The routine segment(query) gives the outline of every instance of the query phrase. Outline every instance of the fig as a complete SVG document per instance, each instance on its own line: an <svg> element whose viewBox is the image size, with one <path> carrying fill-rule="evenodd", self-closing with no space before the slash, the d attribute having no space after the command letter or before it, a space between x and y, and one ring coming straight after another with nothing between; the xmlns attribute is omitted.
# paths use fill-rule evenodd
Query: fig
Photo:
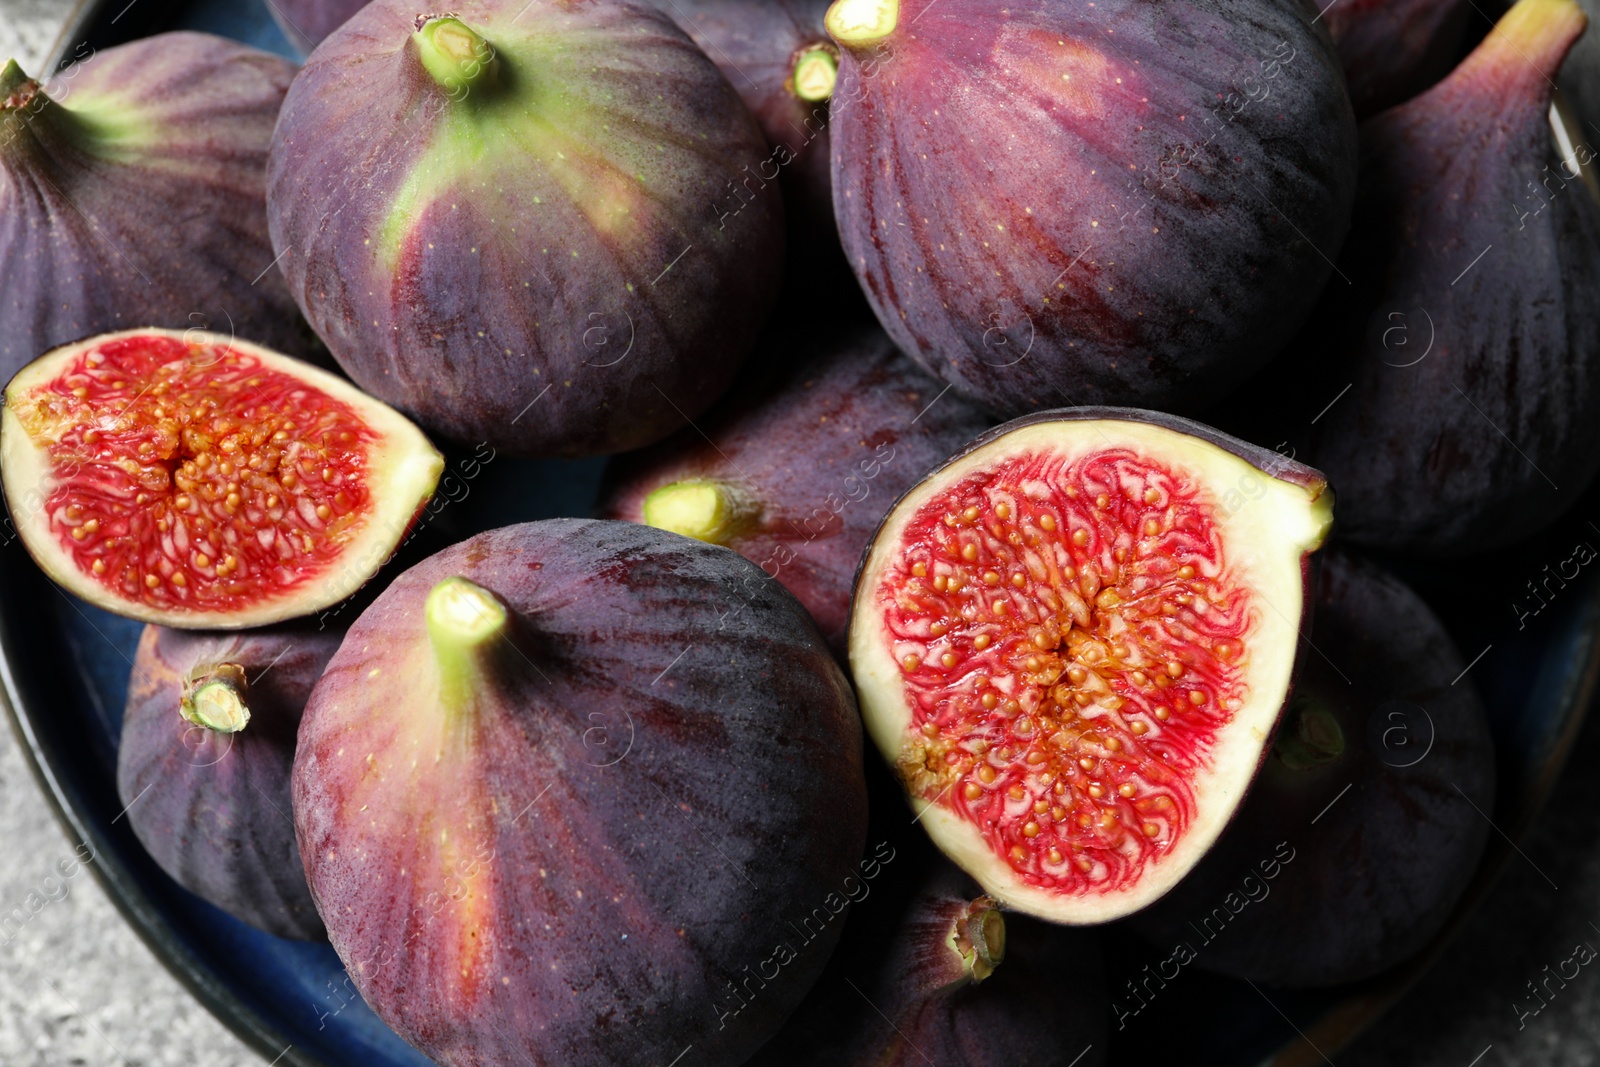
<svg viewBox="0 0 1600 1067"><path fill-rule="evenodd" d="M657 441L703 411L731 383L776 295L783 263L783 207L780 192L753 187L737 211L717 208L718 197L770 154L758 126L723 75L665 14L621 0L572 5L555 0L469 0L452 15L420 19L407 0L375 0L319 46L289 91L269 159L268 206L273 241L292 292L340 365L359 385L446 437L515 454L581 456L628 450Z"/></svg>
<svg viewBox="0 0 1600 1067"><path fill-rule="evenodd" d="M1463 49L1471 9L1465 0L1324 0L1320 17L1325 22L1342 60L1355 117L1363 119L1411 98L1432 86L1449 72Z"/></svg>
<svg viewBox="0 0 1600 1067"><path fill-rule="evenodd" d="M104 335L49 351L17 374L6 388L0 423L0 474L12 523L37 564L64 589L107 610L142 621L189 629L240 629L310 614L344 599L364 583L400 544L440 478L444 459L405 418L325 371L257 345L205 332L143 329Z"/></svg>
<svg viewBox="0 0 1600 1067"><path fill-rule="evenodd" d="M863 853L866 812L859 723L849 685L800 605L754 565L731 551L632 523L558 518L477 534L405 572L357 619L312 695L300 733L293 778L295 821L309 881L332 941L363 997L394 1030L444 1067L530 1063L658 1065L689 1053L688 1063L733 1067L773 1034L820 972L844 924L847 883Z"/></svg>
<svg viewBox="0 0 1600 1067"><path fill-rule="evenodd" d="M272 0L269 6L273 18L293 47L303 54L309 53L331 33L366 5L367 0Z"/></svg>
<svg viewBox="0 0 1600 1067"><path fill-rule="evenodd" d="M304 355L315 345L274 262L265 213L265 163L274 123L296 67L285 59L207 34L174 31L107 49L82 60L41 85L11 61L0 72L0 271L6 276L6 293L0 299L0 375L8 379L22 366L52 347L102 332L151 325L182 328L200 325L250 336L281 350Z"/></svg>
<svg viewBox="0 0 1600 1067"><path fill-rule="evenodd" d="M1255 774L1289 690L1312 553L1330 529L1332 498L1321 473L1182 418L1127 409L1083 408L1040 413L992 429L914 487L889 511L863 562L852 610L848 653L867 729L939 847L1002 904L1041 918L1075 925L1111 921L1148 905L1177 883L1212 846Z"/></svg>
<svg viewBox="0 0 1600 1067"><path fill-rule="evenodd" d="M948 873L930 877L912 899L875 900L853 912L841 947L810 994L780 1032L749 1063L749 1067L920 1067L932 1062L943 1067L1094 1067L1105 1062L1106 998L1097 945L1087 932L1031 926L1027 917L1005 918L992 898L963 899ZM868 893L865 866L858 880Z"/></svg>
<svg viewBox="0 0 1600 1067"><path fill-rule="evenodd" d="M1226 407L1219 420L1263 440L1292 440L1340 491L1341 537L1404 553L1458 555L1500 547L1547 526L1580 495L1600 464L1600 375L1590 355L1600 347L1600 221L1573 157L1562 160L1552 142L1549 81L1586 22L1571 0L1522 0L1448 78L1426 93L1363 124L1360 207L1340 268L1351 284L1331 283L1313 320L1296 344ZM1280 419L1272 434L1258 428Z"/></svg>
<svg viewBox="0 0 1600 1067"><path fill-rule="evenodd" d="M133 665L118 754L117 789L135 834L158 865L180 885L245 922L284 938L320 939L326 936L305 879L291 815L290 777L297 732L306 700L340 641L339 632L281 626L244 633L204 633L145 626Z"/></svg>
<svg viewBox="0 0 1600 1067"><path fill-rule="evenodd" d="M825 21L842 54L831 124L834 206L845 252L882 324L900 347L958 391L1006 417L1064 404L1130 403L1191 411L1223 395L1276 353L1310 312L1348 225L1355 186L1355 125L1334 48L1301 4L1260 0L1171 2L1036 0L1000 7L978 0L836 0Z"/></svg>
<svg viewBox="0 0 1600 1067"><path fill-rule="evenodd" d="M822 24L830 0L664 0L661 6L719 67L757 120L772 150L767 157L730 179L718 194L719 211L736 212L755 190L776 179L783 186L790 249L802 268L815 266L825 256L832 260L840 255L832 203L828 129L830 100L838 76L838 51Z"/></svg>
<svg viewBox="0 0 1600 1067"><path fill-rule="evenodd" d="M1466 672L1467 665L1437 618L1414 592L1380 567L1347 554L1331 553L1321 562L1313 638L1319 654L1307 655L1278 740L1248 799L1215 849L1171 895L1131 922L1161 948L1186 943L1199 966L1255 981L1290 986L1327 986L1367 978L1412 957L1438 933L1469 883L1486 847L1495 792L1494 750L1484 710Z"/></svg>
<svg viewBox="0 0 1600 1067"><path fill-rule="evenodd" d="M627 519L735 549L785 585L804 604L837 654L843 656L855 572L865 547L890 504L925 473L991 424L989 420L901 356L876 325L821 324L771 337L775 349L762 360L773 372L747 381L700 422L661 445L612 461L600 509L601 517Z"/></svg>

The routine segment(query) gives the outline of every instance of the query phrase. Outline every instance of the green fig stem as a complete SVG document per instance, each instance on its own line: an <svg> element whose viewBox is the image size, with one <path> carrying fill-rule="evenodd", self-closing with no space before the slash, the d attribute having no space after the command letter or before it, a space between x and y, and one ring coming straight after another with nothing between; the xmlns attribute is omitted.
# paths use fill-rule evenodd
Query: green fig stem
<svg viewBox="0 0 1600 1067"><path fill-rule="evenodd" d="M1557 73L1571 47L1585 30L1588 18L1575 0L1520 0L1499 19L1488 35L1446 81L1485 79L1485 90L1498 98L1532 95L1541 108L1547 107Z"/></svg>
<svg viewBox="0 0 1600 1067"><path fill-rule="evenodd" d="M950 946L960 957L965 975L974 984L988 978L1004 958L1006 934L1004 918L995 901L984 895L971 902L956 919L949 940Z"/></svg>
<svg viewBox="0 0 1600 1067"><path fill-rule="evenodd" d="M825 15L824 25L831 37L843 47L858 49L870 49L881 43L893 33L898 23L899 11L899 0L834 0Z"/></svg>
<svg viewBox="0 0 1600 1067"><path fill-rule="evenodd" d="M1281 762L1291 770L1302 771L1334 762L1343 754L1346 744L1343 731L1334 712L1321 703L1304 700L1296 704L1296 713L1276 742L1274 750Z"/></svg>
<svg viewBox="0 0 1600 1067"><path fill-rule="evenodd" d="M647 525L695 539L725 546L752 524L759 510L736 488L728 484L709 480L691 479L662 485L647 496L643 505L643 520Z"/></svg>
<svg viewBox="0 0 1600 1067"><path fill-rule="evenodd" d="M797 98L809 102L822 102L830 99L834 91L838 74L838 56L830 45L819 44L806 47L796 56L792 69L791 83L792 91Z"/></svg>
<svg viewBox="0 0 1600 1067"><path fill-rule="evenodd" d="M180 701L180 715L188 722L221 733L235 733L244 729L252 717L247 702L248 684L244 668L232 662L206 667L196 667L185 680Z"/></svg>
<svg viewBox="0 0 1600 1067"><path fill-rule="evenodd" d="M441 702L449 711L471 708L482 681L484 655L506 633L511 619L507 608L493 593L462 577L450 577L435 585L425 601L424 614L439 673Z"/></svg>
<svg viewBox="0 0 1600 1067"><path fill-rule="evenodd" d="M481 36L454 16L419 16L413 40L422 66L438 85L454 97L460 97L473 89L492 85L497 78L500 61L495 49Z"/></svg>

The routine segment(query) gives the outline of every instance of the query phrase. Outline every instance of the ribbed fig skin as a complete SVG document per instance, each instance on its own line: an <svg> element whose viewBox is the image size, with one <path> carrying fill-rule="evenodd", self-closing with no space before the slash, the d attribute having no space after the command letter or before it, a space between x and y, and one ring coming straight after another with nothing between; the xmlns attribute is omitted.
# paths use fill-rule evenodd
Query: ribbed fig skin
<svg viewBox="0 0 1600 1067"><path fill-rule="evenodd" d="M732 381L776 295L783 262L783 204L778 186L752 185L729 203L718 199L770 153L759 128L725 78L680 29L656 9L622 0L567 4L551 0L469 0L451 12L486 42L493 70L471 86L448 91L427 75L419 56L416 6L402 0L376 0L320 45L289 93L270 156L268 196L273 239L292 292L342 367L360 385L445 437L519 454L581 456L626 450L656 441L703 411Z"/></svg>
<svg viewBox="0 0 1600 1067"><path fill-rule="evenodd" d="M895 29L875 47L845 48L832 110L834 204L845 251L883 326L901 348L964 394L1005 416L1063 405L1119 404L1193 410L1224 393L1281 348L1313 305L1348 225L1355 178L1355 127L1336 54L1306 5L1295 2L1188 0L1158 4L1123 0L1094 4L1041 0L1003 7L974 0L905 0Z"/></svg>
<svg viewBox="0 0 1600 1067"><path fill-rule="evenodd" d="M1407 553L1457 555L1496 548L1543 528L1580 495L1600 464L1600 378L1593 354L1600 349L1600 214L1583 183L1559 162L1548 119L1552 76L1583 21L1575 6L1562 0L1541 0L1506 17L1520 28L1506 38L1499 27L1444 83L1362 125L1362 183L1356 222L1339 268L1351 284L1331 283L1314 318L1298 340L1229 407L1247 424L1278 418L1284 435L1327 475L1339 494L1341 537L1368 545Z"/></svg>
<svg viewBox="0 0 1600 1067"><path fill-rule="evenodd" d="M1093 1067L1106 1063L1107 1000L1101 951L1095 934L1049 926L1021 916L1005 916L1005 955L988 978L940 989L954 957L946 942L952 913L966 906L977 891L946 864L940 864L911 895L879 896L854 911L842 945L812 991L777 1036L748 1061L749 1067L957 1067Z"/></svg>
<svg viewBox="0 0 1600 1067"><path fill-rule="evenodd" d="M777 180L783 185L791 251L812 258L840 255L832 205L828 126L830 119L828 102L802 100L793 90L792 77L796 55L810 46L832 46L822 22L830 0L661 0L662 10L675 20L719 67L754 115L773 150L752 172L763 181ZM734 193L728 188L721 200L730 201Z"/></svg>
<svg viewBox="0 0 1600 1067"><path fill-rule="evenodd" d="M1356 118L1363 119L1412 98L1448 74L1461 52L1472 8L1464 0L1318 0L1322 15L1342 61Z"/></svg>
<svg viewBox="0 0 1600 1067"><path fill-rule="evenodd" d="M1186 941L1199 966L1255 981L1288 986L1328 986L1367 978L1412 957L1438 932L1471 880L1487 841L1495 793L1494 749L1485 714L1462 657L1439 621L1415 593L1375 564L1336 550L1322 559L1312 640L1317 651L1304 655L1301 674L1275 750L1227 832L1210 854L1173 893L1131 922L1163 951ZM1331 712L1343 736L1343 752L1311 766L1286 763L1286 736L1295 734L1297 705Z"/></svg>
<svg viewBox="0 0 1600 1067"><path fill-rule="evenodd" d="M340 641L339 632L289 627L225 634L145 626L130 681L118 755L118 791L136 836L164 871L182 886L247 923L285 938L320 939L326 936L306 883L292 821L289 779L297 733L306 699ZM250 721L238 733L218 733L184 719L179 711L185 680L192 670L226 663L243 667L249 682Z"/></svg>
<svg viewBox="0 0 1600 1067"><path fill-rule="evenodd" d="M272 129L296 67L287 60L212 35L174 31L89 54L44 84L39 94L14 66L0 76L0 271L7 279L0 300L0 376L7 378L47 349L94 334L133 327L204 328L244 337L293 354L307 354L316 346L276 268L267 229L264 170Z"/></svg>
<svg viewBox="0 0 1600 1067"><path fill-rule="evenodd" d="M661 486L690 479L710 479L752 498L761 511L749 526L725 543L776 577L806 606L836 653L842 656L855 572L864 549L888 508L907 488L990 425L991 419L907 360L875 325L810 323L802 329L774 331L756 359L773 371L742 384L703 420L660 445L614 460L607 473L599 515L644 522L644 498Z"/></svg>
<svg viewBox="0 0 1600 1067"><path fill-rule="evenodd" d="M738 1064L776 1030L821 970L844 924L846 883L862 855L866 818L860 728L850 687L803 611L789 594L732 551L630 523L561 519L505 528L474 537L405 572L359 617L311 699L295 767L295 815L311 884L334 943L362 995L391 1027L445 1067L551 1063L579 1065ZM465 715L447 720L422 611L430 588L458 575L496 594L512 617ZM774 959L777 942L795 940L793 958ZM789 924L813 923L809 940L789 932Z"/></svg>
<svg viewBox="0 0 1600 1067"><path fill-rule="evenodd" d="M293 45L302 53L309 53L323 40L364 6L368 0L275 0L268 5L274 19Z"/></svg>

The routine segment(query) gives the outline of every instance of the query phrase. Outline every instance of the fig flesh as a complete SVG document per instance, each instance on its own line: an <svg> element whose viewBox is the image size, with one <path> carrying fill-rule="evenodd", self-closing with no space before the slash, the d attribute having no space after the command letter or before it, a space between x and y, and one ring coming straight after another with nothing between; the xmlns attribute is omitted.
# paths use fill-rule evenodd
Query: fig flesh
<svg viewBox="0 0 1600 1067"><path fill-rule="evenodd" d="M814 324L789 336L820 339L774 343L778 351L762 354L762 362L781 369L737 388L705 419L661 445L612 461L600 515L640 522L735 549L785 585L804 604L837 654L843 656L855 572L865 547L890 504L924 474L988 426L989 420L901 355L876 326Z"/></svg>
<svg viewBox="0 0 1600 1067"><path fill-rule="evenodd" d="M1341 495L1341 536L1364 544L1407 553L1457 555L1500 547L1548 525L1579 496L1600 465L1600 376L1591 357L1600 344L1600 214L1570 156L1562 162L1550 126L1551 81L1586 20L1571 0L1522 0L1445 82L1362 125L1361 201L1340 268L1352 285L1332 284L1304 335L1230 407L1239 409L1240 426L1254 426L1281 412L1281 433L1329 476ZM1260 439L1279 441L1279 434L1247 430Z"/></svg>
<svg viewBox="0 0 1600 1067"><path fill-rule="evenodd" d="M1321 19L1325 22L1341 58L1355 115L1361 120L1416 96L1448 74L1463 48L1471 10L1466 0L1322 0Z"/></svg>
<svg viewBox="0 0 1600 1067"><path fill-rule="evenodd" d="M263 347L206 332L145 329L109 334L50 351L17 374L7 387L0 422L0 474L12 522L35 562L64 589L107 610L138 620L189 629L239 629L306 615L338 602L361 586L399 545L439 479L444 460L405 418L327 372Z"/></svg>
<svg viewBox="0 0 1600 1067"><path fill-rule="evenodd" d="M268 198L271 231L291 290L339 363L359 385L443 436L516 454L582 456L627 450L659 440L704 410L732 381L775 297L783 263L783 203L778 189L752 192L736 211L718 211L713 199L770 154L758 126L715 65L660 11L617 0L571 5L552 0L469 0L451 15L418 20L414 3L375 0L320 45L289 91L270 156Z"/></svg>
<svg viewBox="0 0 1600 1067"><path fill-rule="evenodd" d="M1412 957L1438 933L1469 883L1486 846L1495 793L1494 751L1486 717L1460 656L1440 622L1414 592L1374 564L1333 552L1321 562L1313 638L1320 653L1307 656L1275 748L1239 814L1217 847L1170 896L1133 920L1134 926L1163 949L1182 941L1192 947L1197 965L1254 981L1290 986L1325 986L1365 979Z"/></svg>
<svg viewBox="0 0 1600 1067"><path fill-rule="evenodd" d="M333 943L362 995L391 1027L444 1067L530 1063L657 1065L693 1049L684 1062L733 1067L771 1036L820 972L844 924L844 883L862 856L866 820L859 723L848 684L801 607L753 564L727 550L633 523L552 519L480 534L404 572L356 621L313 694L302 725L294 773L294 811L308 878ZM809 942L789 949L784 930L820 908Z"/></svg>
<svg viewBox="0 0 1600 1067"><path fill-rule="evenodd" d="M158 865L180 885L243 921L283 938L320 939L326 935L306 883L291 815L290 776L298 728L307 697L341 640L338 632L282 627L235 634L195 633L148 625L142 634L131 675L118 755L117 788L135 834Z"/></svg>
<svg viewBox="0 0 1600 1067"><path fill-rule="evenodd" d="M757 120L772 150L765 159L734 177L719 193L719 210L734 211L762 184L778 179L784 190L789 246L801 270L818 266L823 257L834 260L840 255L831 197L828 103L837 80L838 52L822 24L830 0L669 0L660 5L719 67ZM752 175L757 183L746 185Z"/></svg>
<svg viewBox="0 0 1600 1067"><path fill-rule="evenodd" d="M991 897L964 898L947 868L927 879L911 900L888 898L866 903L853 912L843 943L811 993L781 1031L749 1063L749 1067L911 1067L934 1062L942 1067L1096 1067L1105 1062L1106 999L1097 946L1089 933L1036 926L1026 917L1005 918Z"/></svg>
<svg viewBox="0 0 1600 1067"><path fill-rule="evenodd" d="M8 379L25 364L55 346L107 331L154 325L179 329L197 326L254 337L277 349L303 355L315 345L277 268L267 231L264 168L272 130L295 68L288 60L207 34L175 31L96 52L41 85L12 62L0 72L0 271L7 281L0 302L0 376Z"/></svg>
<svg viewBox="0 0 1600 1067"><path fill-rule="evenodd" d="M1348 226L1355 185L1355 126L1335 53L1301 4L1256 0L1229 3L1041 0L999 7L982 0L837 0L826 21L842 53L831 128L835 209L845 252L883 326L902 349L962 393L1005 416L1067 404L1124 403L1193 410L1222 395L1274 355L1310 311Z"/></svg>
<svg viewBox="0 0 1600 1067"><path fill-rule="evenodd" d="M1305 601L1309 556L1325 539L1333 499L1320 473L1181 418L1127 409L1089 408L1040 413L991 430L906 494L885 519L863 563L852 610L850 660L867 728L939 847L1002 904L1069 925L1111 921L1148 905L1178 882L1216 841L1258 767L1288 691Z"/></svg>

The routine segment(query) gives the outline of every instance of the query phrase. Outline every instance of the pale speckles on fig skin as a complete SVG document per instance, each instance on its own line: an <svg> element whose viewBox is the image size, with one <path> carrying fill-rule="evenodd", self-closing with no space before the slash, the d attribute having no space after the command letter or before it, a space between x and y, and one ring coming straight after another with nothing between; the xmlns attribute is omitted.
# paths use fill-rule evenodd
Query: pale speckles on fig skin
<svg viewBox="0 0 1600 1067"><path fill-rule="evenodd" d="M1003 11L974 0L909 0L882 55L844 55L832 126L835 206L845 249L881 321L901 347L962 392L1004 416L1064 404L1128 403L1195 410L1272 356L1311 307L1345 231L1354 189L1354 123L1331 44L1297 4L1078 4L1041 0ZM1249 103L1207 146L1206 108L1239 88L1246 73L1271 96ZM1268 82L1262 72L1286 42L1293 54ZM1172 156L1181 146L1195 155L1182 166ZM1116 48L1100 45L1115 30Z"/></svg>
<svg viewBox="0 0 1600 1067"><path fill-rule="evenodd" d="M95 333L150 325L181 329L205 324L289 353L307 354L315 344L276 268L266 223L264 167L274 122L296 68L290 61L210 35L175 31L90 54L43 85L53 104L37 98L14 113L0 113L0 270L6 281L0 297L0 379L51 348ZM95 129L77 115L90 112L118 133L96 146Z"/></svg>
<svg viewBox="0 0 1600 1067"><path fill-rule="evenodd" d="M1362 125L1361 203L1341 267L1356 286L1330 286L1304 337L1262 376L1256 406L1280 407L1290 395L1308 419L1352 381L1354 387L1311 428L1310 460L1325 470L1340 494L1340 535L1355 541L1404 552L1461 554L1499 547L1546 526L1580 494L1600 465L1600 380L1589 357L1600 345L1600 214L1579 179L1528 199L1543 178L1560 173L1547 118L1550 86L1538 69L1554 73L1566 48L1536 50L1523 41L1501 49L1499 62L1467 63L1439 87ZM1402 326L1407 346L1385 346L1384 328Z"/></svg>
<svg viewBox="0 0 1600 1067"><path fill-rule="evenodd" d="M311 878L335 944L364 996L387 1022L447 1067L530 1062L656 1065L693 1043L698 1063L736 1065L775 1030L823 965L837 930L807 948L720 1030L715 1003L732 1002L725 983L770 957L787 921L810 912L843 883L862 853L865 815L860 729L848 684L794 599L735 553L634 524L555 520L480 534L404 573L357 621L311 702L295 773L295 812ZM512 643L496 646L497 682L471 713L440 733L440 709L427 698L432 651L423 632L422 603L435 583L454 574L498 593L515 612ZM436 844L447 829L453 857Z"/></svg>
<svg viewBox="0 0 1600 1067"><path fill-rule="evenodd" d="M118 752L118 790L134 832L157 863L180 884L246 922L282 937L321 940L325 935L305 879L292 823L289 780L297 732L306 698L341 640L338 632L283 626L232 635L145 627L136 654ZM234 734L213 733L182 718L179 708L185 679L193 668L230 662L246 669L250 721Z"/></svg>
<svg viewBox="0 0 1600 1067"><path fill-rule="evenodd" d="M1164 953L1182 939L1196 949L1199 966L1258 981L1295 986L1325 986L1363 979L1414 955L1435 935L1472 878L1491 828L1483 813L1494 811L1494 752L1486 716L1462 657L1437 619L1416 594L1384 570L1349 553L1323 553L1312 638L1320 654L1305 655L1295 695L1332 710L1344 734L1343 756L1321 766L1292 771L1278 755L1270 756L1244 804L1216 848L1172 894L1132 921ZM1295 849L1261 901L1249 903L1215 940L1201 947L1188 923L1198 922L1274 852L1280 841ZM1421 729L1396 733L1383 748L1384 732L1396 726L1383 707L1391 699L1424 707L1435 731L1430 748ZM1378 717L1378 748L1369 733L1371 717ZM1286 713L1282 730L1292 729L1292 714Z"/></svg>
<svg viewBox="0 0 1600 1067"><path fill-rule="evenodd" d="M290 90L269 167L269 215L289 286L343 368L362 386L444 436L529 455L591 455L647 445L702 412L730 383L775 295L783 261L782 200L775 186L719 225L715 204L727 181L769 154L759 129L724 77L664 14L623 0L560 4L552 0L470 0L451 9L495 48L498 84L475 86L455 101L425 75L410 46L417 10L403 0L375 0L325 41ZM454 157L450 139L473 115L542 89L549 100L547 133L496 142L482 158ZM426 166L440 166L432 191L387 229L409 176ZM504 133L514 116L506 112L472 121ZM562 181L565 173L584 191L597 224ZM570 120L557 113L567 106L589 110Z"/></svg>
<svg viewBox="0 0 1600 1067"><path fill-rule="evenodd" d="M658 446L614 461L608 468L600 515L642 522L644 497L661 485L692 478L715 480L758 497L763 510L757 527L734 538L729 546L772 573L806 606L835 651L842 656L856 568L874 531L893 502L925 473L991 424L985 415L929 377L897 351L883 333L872 325L825 326L816 322L783 334L804 340L777 341L780 330L767 335L780 350L757 349L756 362L790 369L748 380L698 424L705 434L687 429ZM830 498L845 505L834 516L827 503ZM867 478L863 463L878 473Z"/></svg>

